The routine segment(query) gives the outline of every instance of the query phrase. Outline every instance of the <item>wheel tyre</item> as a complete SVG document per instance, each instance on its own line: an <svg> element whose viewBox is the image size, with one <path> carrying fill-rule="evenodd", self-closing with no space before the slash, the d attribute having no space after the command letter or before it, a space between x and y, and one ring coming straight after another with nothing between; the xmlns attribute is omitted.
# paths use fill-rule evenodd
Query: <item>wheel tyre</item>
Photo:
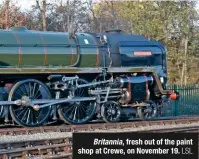
<svg viewBox="0 0 199 159"><path fill-rule="evenodd" d="M40 122L33 125L29 125L22 122L21 121L16 115L14 111L14 107L12 104L9 108L10 112L10 114L12 118L18 125L28 127L40 126L44 123L45 123L49 116L51 110L51 106L47 107L46 106L47 112L46 110L43 118ZM45 84L37 80L33 79L27 79L29 80L25 80L17 82L12 88L10 92L8 97L8 101L12 101L12 98L14 94L16 89L22 85L27 82L34 82L40 84L45 90L48 94L48 99L51 99L51 93L48 88ZM35 111L34 109L33 111Z"/></svg>

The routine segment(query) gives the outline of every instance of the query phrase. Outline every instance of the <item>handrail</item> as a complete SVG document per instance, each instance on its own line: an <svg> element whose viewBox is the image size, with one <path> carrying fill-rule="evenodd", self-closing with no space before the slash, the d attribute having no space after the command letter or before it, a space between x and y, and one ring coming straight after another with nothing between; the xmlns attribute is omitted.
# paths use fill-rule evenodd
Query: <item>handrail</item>
<svg viewBox="0 0 199 159"><path fill-rule="evenodd" d="M123 32L123 30L117 29L112 29L114 30L109 30L105 31L106 33L113 32L120 32L118 33Z"/></svg>
<svg viewBox="0 0 199 159"><path fill-rule="evenodd" d="M49 47L68 47L77 46L86 47L84 48L89 47L87 48L92 47L100 47L104 45L89 45L83 44L85 45L81 44L82 45L78 44L79 45L75 44L47 44L44 46ZM21 47L43 47L43 45L41 44L21 44ZM0 44L0 47L18 47L18 45L16 44Z"/></svg>

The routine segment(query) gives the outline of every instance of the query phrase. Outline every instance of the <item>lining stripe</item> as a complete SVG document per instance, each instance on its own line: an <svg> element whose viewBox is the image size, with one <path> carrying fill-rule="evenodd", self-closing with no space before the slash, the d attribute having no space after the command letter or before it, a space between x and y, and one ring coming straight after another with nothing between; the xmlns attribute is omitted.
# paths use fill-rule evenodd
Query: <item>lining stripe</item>
<svg viewBox="0 0 199 159"><path fill-rule="evenodd" d="M97 47L97 52L96 63L96 67L100 66L99 65L99 49Z"/></svg>
<svg viewBox="0 0 199 159"><path fill-rule="evenodd" d="M71 55L71 65L73 65L74 59L74 51L72 46L70 42L69 36L67 37L69 42L72 54ZM76 47L76 49L77 49L77 48ZM66 53L66 55L67 55L67 54Z"/></svg>
<svg viewBox="0 0 199 159"><path fill-rule="evenodd" d="M44 65L47 65L48 64L47 53L47 49L45 45L45 41L42 35L39 33L40 38L42 42L44 50Z"/></svg>
<svg viewBox="0 0 199 159"><path fill-rule="evenodd" d="M21 47L20 40L17 35L13 32L12 33L14 36L17 42L18 46L18 54L19 52L18 61L18 62L19 67L22 63L22 56Z"/></svg>

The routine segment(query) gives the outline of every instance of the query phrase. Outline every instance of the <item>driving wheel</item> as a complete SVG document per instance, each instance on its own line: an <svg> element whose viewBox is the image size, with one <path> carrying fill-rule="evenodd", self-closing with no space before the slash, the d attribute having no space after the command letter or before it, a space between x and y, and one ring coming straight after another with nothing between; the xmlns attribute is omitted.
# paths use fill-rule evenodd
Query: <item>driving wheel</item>
<svg viewBox="0 0 199 159"><path fill-rule="evenodd" d="M9 94L8 100L10 101L21 100L23 101L23 104L19 105L11 105L10 108L10 113L13 120L18 124L22 126L28 126L26 127L35 126L39 126L43 124L47 119L50 113L51 107L52 106L45 107L40 109L38 104L38 110L33 109L31 105L31 101L35 99L51 99L51 94L49 90L45 84L37 80L33 79L27 79L29 80L20 81L15 84L12 88Z"/></svg>
<svg viewBox="0 0 199 159"><path fill-rule="evenodd" d="M81 124L86 123L91 120L94 115L96 107L96 105L95 101L76 101L78 102L73 102L61 104L59 106L58 112L60 119L69 124ZM84 97L88 97L88 87L83 87L81 88L76 88L73 92L72 90L73 97L79 98ZM82 79L78 79L77 82L78 85L85 84L89 83L86 80Z"/></svg>

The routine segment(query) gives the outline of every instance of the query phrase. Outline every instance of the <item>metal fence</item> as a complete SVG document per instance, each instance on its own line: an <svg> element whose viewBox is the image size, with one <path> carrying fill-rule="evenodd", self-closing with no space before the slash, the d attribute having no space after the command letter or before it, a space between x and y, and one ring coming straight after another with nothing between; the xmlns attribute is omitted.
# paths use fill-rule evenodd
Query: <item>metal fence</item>
<svg viewBox="0 0 199 159"><path fill-rule="evenodd" d="M169 85L168 84L167 89L175 90L179 92L180 96L179 100L178 101L174 101L170 102L166 107L168 107L165 109L164 116L188 116L199 115L199 85Z"/></svg>

